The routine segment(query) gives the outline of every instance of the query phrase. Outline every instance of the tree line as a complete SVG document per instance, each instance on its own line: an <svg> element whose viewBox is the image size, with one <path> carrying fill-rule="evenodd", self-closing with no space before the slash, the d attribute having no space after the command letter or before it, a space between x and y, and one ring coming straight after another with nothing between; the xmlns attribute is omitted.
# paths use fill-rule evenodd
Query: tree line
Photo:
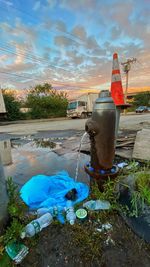
<svg viewBox="0 0 150 267"><path fill-rule="evenodd" d="M2 91L3 95L7 113L7 120L33 119L47 118L62 117L66 116L68 102L67 95L65 92L55 90L49 83L44 83L46 84L39 84L29 90L28 90L26 99L24 100L18 100L14 94L15 93L2 89ZM134 98L132 102L132 106L129 110L130 112L130 109L134 110L139 106L150 106L150 92L146 92L144 93L140 93L134 96ZM21 108L26 108L29 110L25 113L21 112Z"/></svg>
<svg viewBox="0 0 150 267"><path fill-rule="evenodd" d="M61 117L66 116L67 105L68 105L67 95L65 92L61 92L56 90L52 88L51 84L46 83L44 84L39 84L29 90L28 90L26 99L24 100L18 100L13 92L3 89L2 90L3 95L7 113L7 120L31 119L49 118L56 117ZM21 112L21 108L26 108L28 111L25 113Z"/></svg>

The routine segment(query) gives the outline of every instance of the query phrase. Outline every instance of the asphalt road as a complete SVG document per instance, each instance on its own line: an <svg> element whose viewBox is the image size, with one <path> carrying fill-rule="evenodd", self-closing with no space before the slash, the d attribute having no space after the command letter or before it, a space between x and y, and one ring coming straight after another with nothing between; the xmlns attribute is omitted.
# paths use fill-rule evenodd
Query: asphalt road
<svg viewBox="0 0 150 267"><path fill-rule="evenodd" d="M0 128L0 133L12 134L19 135L34 134L40 131L51 131L66 130L64 131L71 130L84 130L85 126L86 119L60 119L62 118L55 120L44 120L24 122L8 124L9 125L1 125ZM144 114L126 115L122 115L120 119L120 127L121 129L134 130L139 130L143 128L150 128L150 113Z"/></svg>

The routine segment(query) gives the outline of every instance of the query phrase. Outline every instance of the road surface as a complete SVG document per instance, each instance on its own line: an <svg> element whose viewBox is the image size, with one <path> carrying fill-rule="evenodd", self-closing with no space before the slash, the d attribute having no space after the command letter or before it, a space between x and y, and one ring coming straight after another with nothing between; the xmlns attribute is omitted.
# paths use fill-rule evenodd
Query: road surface
<svg viewBox="0 0 150 267"><path fill-rule="evenodd" d="M40 131L49 131L53 130L54 131L61 130L65 130L66 131L71 129L74 130L84 130L85 126L86 119L73 119L75 120L69 119L60 119L62 118L55 120L40 121L42 120L36 121L22 122L14 124L14 123L7 125L1 125L0 128L0 133L13 134L18 135L35 134ZM147 114L127 115L122 115L120 119L120 127L121 129L134 130L139 130L143 128L150 128L150 115L148 112Z"/></svg>

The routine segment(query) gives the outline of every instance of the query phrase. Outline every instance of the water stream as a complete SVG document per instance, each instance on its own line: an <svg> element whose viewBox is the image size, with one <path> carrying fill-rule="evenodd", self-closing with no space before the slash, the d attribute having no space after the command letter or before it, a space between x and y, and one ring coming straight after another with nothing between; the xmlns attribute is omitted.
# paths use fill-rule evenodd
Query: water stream
<svg viewBox="0 0 150 267"><path fill-rule="evenodd" d="M79 167L80 159L80 155L81 153L80 152L82 144L84 139L87 135L87 132L85 132L82 136L80 141L79 150L77 156L77 162L75 176L75 181L77 181L78 177Z"/></svg>

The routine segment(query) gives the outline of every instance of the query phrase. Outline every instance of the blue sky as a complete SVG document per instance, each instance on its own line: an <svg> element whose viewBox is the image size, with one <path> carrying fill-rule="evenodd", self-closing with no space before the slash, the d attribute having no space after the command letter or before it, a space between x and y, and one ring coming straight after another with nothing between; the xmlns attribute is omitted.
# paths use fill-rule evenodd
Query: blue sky
<svg viewBox="0 0 150 267"><path fill-rule="evenodd" d="M0 70L1 86L22 89L27 89L38 83L49 82L56 88L80 91L90 89L109 89L111 77L112 59L113 52L118 52L120 63L129 58L135 57L139 60L131 67L129 85L134 88L150 86L149 70L150 66L150 0L128 0L124 1L118 0L42 0L19 0L0 0ZM123 84L125 83L125 77L122 72Z"/></svg>

